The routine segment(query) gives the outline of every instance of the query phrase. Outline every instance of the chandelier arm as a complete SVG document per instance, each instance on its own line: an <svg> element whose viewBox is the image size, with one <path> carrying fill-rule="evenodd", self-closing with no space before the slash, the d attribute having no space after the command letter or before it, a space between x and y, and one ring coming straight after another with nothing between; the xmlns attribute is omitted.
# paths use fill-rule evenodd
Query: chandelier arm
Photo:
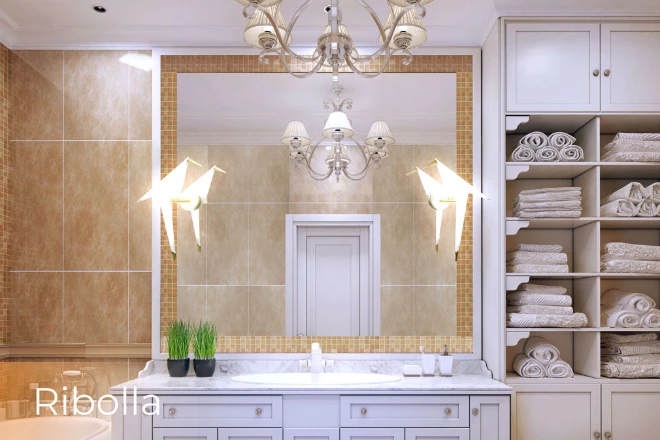
<svg viewBox="0 0 660 440"><path fill-rule="evenodd" d="M289 36L290 36L292 31L296 24L298 19L302 13L314 0L306 0L297 10L294 14L288 26L287 27L287 31L284 37L288 40Z"/></svg>
<svg viewBox="0 0 660 440"><path fill-rule="evenodd" d="M310 71L306 73L295 73L290 70L290 68L288 68L287 72L297 78L305 78L310 76L318 72L322 67L325 62L326 58L324 55L317 63L315 67Z"/></svg>
<svg viewBox="0 0 660 440"><path fill-rule="evenodd" d="M374 78L383 73L387 66L391 57L392 56L388 56L384 62L383 62L381 67L378 72L366 73L368 72L363 72L359 69L357 67L350 58L346 58L346 62L353 72L357 73L360 76L366 78Z"/></svg>
<svg viewBox="0 0 660 440"><path fill-rule="evenodd" d="M315 172L319 177L315 177L312 173L312 172L311 168L308 168L309 173L312 178L317 181L321 181L326 180L331 176L334 171L335 170L330 169L327 174L323 175L321 175Z"/></svg>
<svg viewBox="0 0 660 440"><path fill-rule="evenodd" d="M359 148L362 155L364 161L365 161L366 164L370 158L368 157L370 153L367 146L360 143L353 138L349 138L345 138L344 140L353 142L353 144Z"/></svg>

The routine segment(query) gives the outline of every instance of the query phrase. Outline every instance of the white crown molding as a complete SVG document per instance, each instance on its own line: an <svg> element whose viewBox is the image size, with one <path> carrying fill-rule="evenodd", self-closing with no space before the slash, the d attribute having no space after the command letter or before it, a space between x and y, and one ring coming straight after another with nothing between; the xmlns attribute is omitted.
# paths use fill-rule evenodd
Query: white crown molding
<svg viewBox="0 0 660 440"><path fill-rule="evenodd" d="M11 50L14 47L19 35L17 23L7 15L4 11L0 10L0 42Z"/></svg>

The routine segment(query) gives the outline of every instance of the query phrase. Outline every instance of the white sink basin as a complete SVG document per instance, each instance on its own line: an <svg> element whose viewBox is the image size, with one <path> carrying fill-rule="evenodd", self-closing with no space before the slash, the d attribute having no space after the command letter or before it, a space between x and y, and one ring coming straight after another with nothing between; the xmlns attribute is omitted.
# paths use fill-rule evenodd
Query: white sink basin
<svg viewBox="0 0 660 440"><path fill-rule="evenodd" d="M322 373L318 374L304 373L270 373L268 374L257 374L238 376L231 378L232 381L241 383L254 384L288 385L297 386L340 385L354 385L377 384L390 383L399 381L402 378L396 376L379 374L347 373Z"/></svg>

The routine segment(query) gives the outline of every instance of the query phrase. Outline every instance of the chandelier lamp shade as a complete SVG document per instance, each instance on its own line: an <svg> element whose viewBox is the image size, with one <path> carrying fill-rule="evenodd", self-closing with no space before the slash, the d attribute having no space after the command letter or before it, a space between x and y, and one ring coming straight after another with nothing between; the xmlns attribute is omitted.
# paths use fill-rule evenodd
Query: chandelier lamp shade
<svg viewBox="0 0 660 440"><path fill-rule="evenodd" d="M340 0L330 0L330 4L323 9L328 15L328 23L318 37L316 47L311 55L302 55L292 49L293 31L301 15L315 0L304 0L287 25L280 11L281 3L286 0L235 0L243 6L243 15L248 21L244 33L244 41L252 47L260 50L259 61L268 65L269 56L277 56L288 73L298 77L306 77L312 75L325 67L337 77L340 71L350 71L369 78L381 75L393 55L404 55L403 64L410 65L414 58L409 50L422 46L427 40L427 32L422 21L426 14L425 6L434 0L385 0L389 7L389 14L384 25L366 0L354 0L371 16L378 34L377 50L362 54L357 48L347 26L342 22L342 12L339 7ZM360 64L384 57L380 70L373 72L362 71ZM290 61L303 62L307 67L302 71L291 69Z"/></svg>

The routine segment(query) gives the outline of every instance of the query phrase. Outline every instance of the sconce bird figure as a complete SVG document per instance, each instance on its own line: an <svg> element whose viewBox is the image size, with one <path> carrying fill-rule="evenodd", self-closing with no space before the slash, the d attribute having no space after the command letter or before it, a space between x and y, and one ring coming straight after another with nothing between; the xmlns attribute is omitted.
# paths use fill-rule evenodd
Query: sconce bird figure
<svg viewBox="0 0 660 440"><path fill-rule="evenodd" d="M441 183L418 167L407 175L418 173L426 194L429 198L428 202L432 209L436 210L436 251L439 251L441 228L444 210L454 202L456 209L455 259L457 259L461 243L462 234L466 213L469 195L485 198L485 195L480 192L473 186L437 159L433 159L435 160L423 168L425 169L435 165L440 175Z"/></svg>

